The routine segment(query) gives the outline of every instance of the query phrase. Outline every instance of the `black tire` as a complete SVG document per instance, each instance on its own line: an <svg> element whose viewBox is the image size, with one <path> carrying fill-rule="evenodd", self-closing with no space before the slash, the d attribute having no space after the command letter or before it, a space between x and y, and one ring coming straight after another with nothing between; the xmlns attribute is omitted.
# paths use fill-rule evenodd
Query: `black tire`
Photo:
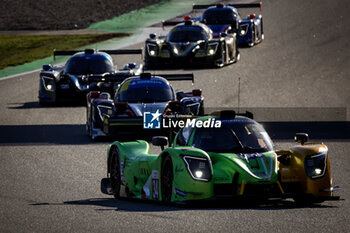
<svg viewBox="0 0 350 233"><path fill-rule="evenodd" d="M263 26L263 19L261 16L261 43L264 39L264 35Z"/></svg>
<svg viewBox="0 0 350 233"><path fill-rule="evenodd" d="M87 120L86 125L86 129L90 139L92 139L92 123L89 121L92 120L91 116L91 112L88 111L89 108L87 108L86 115Z"/></svg>
<svg viewBox="0 0 350 233"><path fill-rule="evenodd" d="M214 65L218 68L221 68L225 66L226 62L226 48L225 43L222 43L221 46L221 59L220 59L221 61L219 62L216 60Z"/></svg>
<svg viewBox="0 0 350 233"><path fill-rule="evenodd" d="M233 47L233 46L232 44L232 49L228 49L231 51L228 51L228 64L231 64L235 62L236 58L236 51Z"/></svg>
<svg viewBox="0 0 350 233"><path fill-rule="evenodd" d="M92 132L93 130L94 124L93 120L90 125L90 127L88 124L87 128L88 126L88 131L90 139L93 141L97 141L97 137L94 137Z"/></svg>
<svg viewBox="0 0 350 233"><path fill-rule="evenodd" d="M168 154L163 160L162 164L161 173L161 190L162 200L167 203L171 201L172 194L173 190L173 177L174 179L173 170L173 166L171 158Z"/></svg>
<svg viewBox="0 0 350 233"><path fill-rule="evenodd" d="M203 101L200 106L198 116L204 116L204 101Z"/></svg>
<svg viewBox="0 0 350 233"><path fill-rule="evenodd" d="M253 22L252 29L253 42L249 44L249 47L253 47L254 46L256 42L255 27L254 23Z"/></svg>
<svg viewBox="0 0 350 233"><path fill-rule="evenodd" d="M109 166L110 168L110 176L112 191L113 189L115 199L120 199L120 188L121 184L120 165L120 161L119 152L118 148L113 148L111 152L111 158Z"/></svg>
<svg viewBox="0 0 350 233"><path fill-rule="evenodd" d="M237 63L240 59L240 53L238 49L238 41L236 37L235 45L235 49L234 47L235 51L235 54L233 58L232 57L233 63Z"/></svg>

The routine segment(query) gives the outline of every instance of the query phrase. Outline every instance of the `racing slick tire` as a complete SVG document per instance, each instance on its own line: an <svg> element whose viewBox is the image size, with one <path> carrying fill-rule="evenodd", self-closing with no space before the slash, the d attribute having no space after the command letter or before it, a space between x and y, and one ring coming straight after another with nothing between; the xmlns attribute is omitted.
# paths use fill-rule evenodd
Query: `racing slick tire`
<svg viewBox="0 0 350 233"><path fill-rule="evenodd" d="M239 51L237 49L236 57L234 63L236 63L240 60L240 56L241 56Z"/></svg>
<svg viewBox="0 0 350 233"><path fill-rule="evenodd" d="M94 122L92 121L90 125L87 125L87 126L89 137L92 141L97 141L97 137L93 135Z"/></svg>
<svg viewBox="0 0 350 233"><path fill-rule="evenodd" d="M235 55L233 63L237 63L240 59L240 53L238 47L238 42L236 39L235 53Z"/></svg>
<svg viewBox="0 0 350 233"><path fill-rule="evenodd" d="M255 45L256 41L256 37L255 26L253 22L252 31L253 42L248 44L250 46L248 47L253 47Z"/></svg>
<svg viewBox="0 0 350 233"><path fill-rule="evenodd" d="M215 61L215 67L220 68L224 67L226 63L226 46L223 42L223 44L221 44L221 57L219 61L219 59Z"/></svg>
<svg viewBox="0 0 350 233"><path fill-rule="evenodd" d="M163 160L162 162L161 173L161 189L162 201L168 203L171 201L172 194L173 190L173 180L174 176L173 171L173 166L172 161L170 155L166 155Z"/></svg>
<svg viewBox="0 0 350 233"><path fill-rule="evenodd" d="M237 57L237 50L235 49L231 51L228 53L228 59L229 57L228 62L228 64L231 64L236 62L237 60L236 61Z"/></svg>
<svg viewBox="0 0 350 233"><path fill-rule="evenodd" d="M120 165L120 160L119 151L117 147L114 147L111 152L110 157L111 155L110 165L109 163L110 171L110 178L112 190L113 190L115 199L120 199L120 188L121 184Z"/></svg>
<svg viewBox="0 0 350 233"><path fill-rule="evenodd" d="M261 16L261 43L264 39L264 35L263 26L263 19Z"/></svg>

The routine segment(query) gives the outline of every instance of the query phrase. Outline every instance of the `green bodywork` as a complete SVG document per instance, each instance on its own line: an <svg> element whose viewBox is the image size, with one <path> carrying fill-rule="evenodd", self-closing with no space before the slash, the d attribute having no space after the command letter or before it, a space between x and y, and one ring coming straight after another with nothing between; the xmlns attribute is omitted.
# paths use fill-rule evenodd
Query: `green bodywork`
<svg viewBox="0 0 350 233"><path fill-rule="evenodd" d="M220 153L206 152L192 146L194 130L187 146L175 146L176 136L172 147L165 148L159 155L150 154L149 144L145 141L141 140L123 143L116 141L109 146L107 154L108 155L107 164L109 164L110 156L112 150L118 149L119 153L121 169L120 169L122 186L126 192L125 196L155 200L162 200L161 189L161 172L162 162L167 155L170 155L173 166L173 189L171 201L178 202L193 200L209 199L215 197L215 186L220 184L235 185L234 187L240 187L242 183L247 184L260 185L277 184L278 180L277 169L277 154L273 151L261 153L240 154L230 153ZM203 158L209 160L211 176L208 181L203 181L193 178L189 171L190 170L183 158L185 156L191 156L197 158ZM239 190L233 194L240 195ZM201 118L202 121L207 118Z"/></svg>

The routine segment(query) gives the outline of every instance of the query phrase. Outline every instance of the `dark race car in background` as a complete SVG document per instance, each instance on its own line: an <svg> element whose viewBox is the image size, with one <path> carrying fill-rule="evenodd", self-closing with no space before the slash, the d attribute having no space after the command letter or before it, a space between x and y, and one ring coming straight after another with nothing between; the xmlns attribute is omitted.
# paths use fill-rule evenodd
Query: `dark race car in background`
<svg viewBox="0 0 350 233"><path fill-rule="evenodd" d="M192 21L186 17L185 22L178 24L173 28L171 30L167 36L161 36L157 37L155 34L151 34L149 39L146 40L145 45L145 57L144 61L147 68L162 67L169 65L187 66L200 65L205 66L223 67L224 65L233 63L239 60L240 56L238 49L236 35L232 34L214 38L209 27L199 22Z"/></svg>
<svg viewBox="0 0 350 233"><path fill-rule="evenodd" d="M87 49L84 51L54 51L54 56L61 56L74 55L69 58L65 65L57 66L52 66L49 64L44 65L40 72L39 95L39 102L41 105L59 102L85 101L87 93L93 90L100 90L110 92L114 89L111 85L105 82L101 83L97 82L87 82L89 76L102 76L106 74L116 74L128 77L141 73L142 66L137 66L136 63L130 63L124 66L122 70L117 70L113 60L110 54L142 54L142 50L106 50L96 51L92 49Z"/></svg>
<svg viewBox="0 0 350 233"><path fill-rule="evenodd" d="M107 93L94 91L89 93L87 97L87 130L89 135L93 140L99 137L108 136L131 135L142 133L151 133L155 130L158 134L167 132L160 129L144 129L143 122L145 113L152 113L156 116L161 116L178 114L185 115L202 115L204 112L203 99L200 89L196 89L191 92L179 92L175 93L172 87L168 81L174 81L189 80L193 82L193 74L178 74L153 76L147 72L140 75L128 78L109 75L103 79L110 81L120 82L121 79L125 79L119 86L115 93L114 99Z"/></svg>
<svg viewBox="0 0 350 233"><path fill-rule="evenodd" d="M236 8L247 8L260 7L260 11L262 8L262 2L259 3L253 3L231 4L225 5L221 3L214 5L194 5L192 10L201 9L206 9L203 13L199 20L203 23L207 25L213 32L213 37L219 37L223 33L237 33L238 44L244 46L253 46L263 41L264 37L263 28L263 20L262 15L251 14L242 19L240 15Z"/></svg>

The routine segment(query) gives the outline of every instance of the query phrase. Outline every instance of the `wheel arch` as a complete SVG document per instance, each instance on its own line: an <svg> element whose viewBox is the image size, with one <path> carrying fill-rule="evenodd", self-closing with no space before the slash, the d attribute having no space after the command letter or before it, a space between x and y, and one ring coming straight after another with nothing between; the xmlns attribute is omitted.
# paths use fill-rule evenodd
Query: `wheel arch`
<svg viewBox="0 0 350 233"><path fill-rule="evenodd" d="M121 145L120 142L116 141L114 142L108 146L107 153L107 176L110 172L110 164L112 160L112 156L111 155L114 149L115 151L116 147L119 151L119 154L121 150L120 149Z"/></svg>
<svg viewBox="0 0 350 233"><path fill-rule="evenodd" d="M120 161L124 161L126 157L130 155L147 154L149 154L150 151L148 142L147 142L143 140L136 140L138 141L130 142L123 142L116 141L109 145L107 152L107 170L109 173L109 165L111 161L111 154L113 150L113 149L118 148L119 151Z"/></svg>
<svg viewBox="0 0 350 233"><path fill-rule="evenodd" d="M114 149L119 147L116 145L118 144L112 143L114 144L109 145L107 152L107 175L110 174L110 165L112 158L111 154Z"/></svg>

